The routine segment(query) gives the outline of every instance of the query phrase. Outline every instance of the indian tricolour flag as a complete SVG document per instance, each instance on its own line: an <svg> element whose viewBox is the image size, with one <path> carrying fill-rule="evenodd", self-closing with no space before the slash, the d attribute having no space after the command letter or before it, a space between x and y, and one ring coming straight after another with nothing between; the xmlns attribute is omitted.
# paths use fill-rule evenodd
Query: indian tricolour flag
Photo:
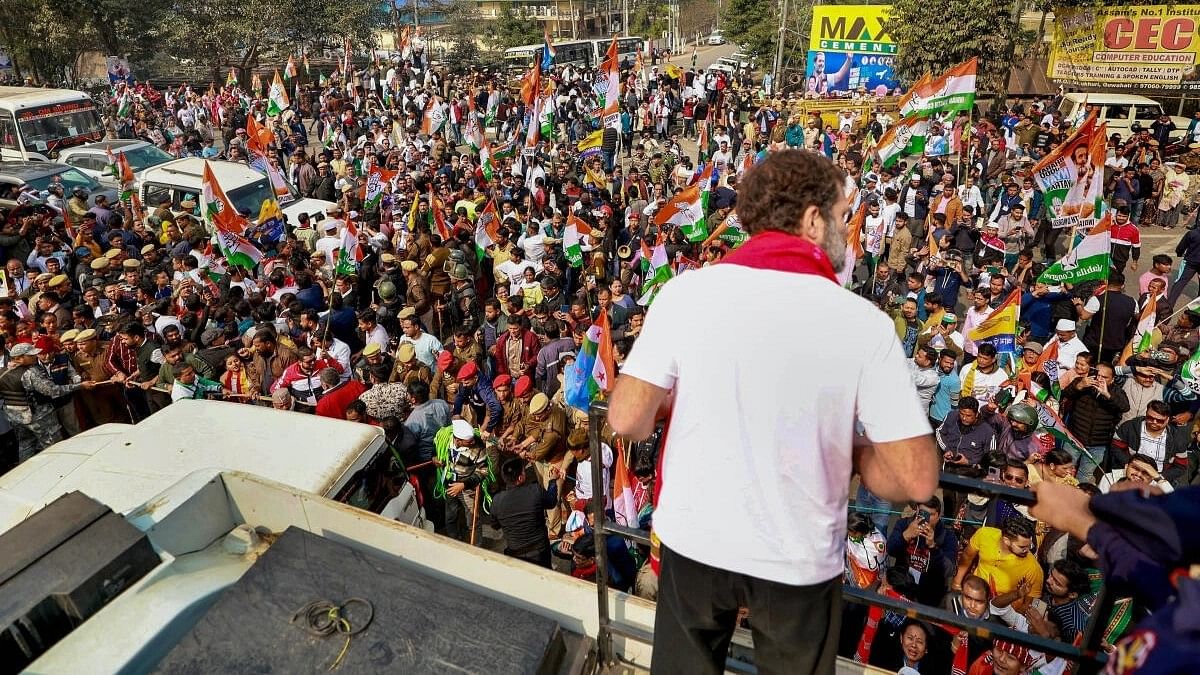
<svg viewBox="0 0 1200 675"><path fill-rule="evenodd" d="M477 217L474 238L477 258L482 261L486 256L488 248L494 245L497 238L500 219L494 199L491 199Z"/></svg>
<svg viewBox="0 0 1200 675"><path fill-rule="evenodd" d="M582 237L591 234L592 230L588 225L572 213L568 218L564 231L564 252L568 262L573 267L581 267L583 263Z"/></svg>
<svg viewBox="0 0 1200 675"><path fill-rule="evenodd" d="M268 103L266 112L268 116L275 116L279 115L290 106L290 101L283 81L278 70L274 72L274 79L270 87L268 94Z"/></svg>
<svg viewBox="0 0 1200 675"><path fill-rule="evenodd" d="M335 269L335 275L350 276L357 272L359 263L363 260L364 255L358 240L358 231L352 220L347 220L342 237L342 241Z"/></svg>
<svg viewBox="0 0 1200 675"><path fill-rule="evenodd" d="M1076 284L1091 280L1107 280L1110 268L1110 233L1111 213L1105 213L1101 219L1076 246L1069 250L1063 258L1051 265L1038 277L1038 281L1051 285Z"/></svg>
<svg viewBox="0 0 1200 675"><path fill-rule="evenodd" d="M875 149L879 157L881 166L888 167L895 165L902 157L923 153L928 129L928 118L920 116L912 116L903 119L890 127L881 137Z"/></svg>

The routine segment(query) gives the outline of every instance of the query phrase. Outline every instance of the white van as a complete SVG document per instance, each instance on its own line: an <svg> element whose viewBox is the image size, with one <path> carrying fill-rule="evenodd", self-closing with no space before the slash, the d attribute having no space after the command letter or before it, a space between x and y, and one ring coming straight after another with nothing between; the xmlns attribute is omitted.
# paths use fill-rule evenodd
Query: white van
<svg viewBox="0 0 1200 675"><path fill-rule="evenodd" d="M137 174L140 198L147 209L156 209L163 197L169 198L173 209L178 212L182 201L189 199L195 201L198 209L205 160L200 158L183 158L154 166ZM216 179L236 209L253 220L258 217L263 201L276 197L268 177L241 163L222 160L206 160L211 164ZM279 199L282 211L292 225L297 224L300 213L306 213L315 220L320 220L325 212L337 204L327 201L300 197L290 185L291 195Z"/></svg>
<svg viewBox="0 0 1200 675"><path fill-rule="evenodd" d="M1064 120L1070 120L1082 115L1081 110L1089 104L1099 109L1098 121L1107 123L1109 136L1116 133L1127 139L1131 134L1131 128L1136 123L1142 127L1147 128L1164 113L1162 105L1152 99L1136 95L1115 94L1087 92L1065 94L1059 108ZM1177 128L1173 136L1183 136L1191 120L1186 118L1171 116Z"/></svg>
<svg viewBox="0 0 1200 675"><path fill-rule="evenodd" d="M0 161L45 161L56 158L60 150L82 144L101 140L105 133L96 104L87 93L75 90L0 86Z"/></svg>
<svg viewBox="0 0 1200 675"><path fill-rule="evenodd" d="M250 472L295 488L389 516L404 523L425 526L414 488L405 481L395 496L377 491L380 475L393 459L380 427L238 403L184 400L172 404L138 424L105 424L53 445L0 477L0 532L4 532L61 495L78 490L125 514L185 477L200 472L206 479L228 470Z"/></svg>

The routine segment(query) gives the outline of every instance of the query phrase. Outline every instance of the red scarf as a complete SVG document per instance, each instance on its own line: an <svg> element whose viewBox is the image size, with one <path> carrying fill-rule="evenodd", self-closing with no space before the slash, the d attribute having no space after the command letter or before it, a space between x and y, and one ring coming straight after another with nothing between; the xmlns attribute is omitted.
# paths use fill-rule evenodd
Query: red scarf
<svg viewBox="0 0 1200 675"><path fill-rule="evenodd" d="M884 613L884 608L873 604L869 609L866 623L854 655L854 661L861 663L868 663L874 638L880 621ZM907 599L891 587L880 587L880 594L888 598L902 600Z"/></svg>
<svg viewBox="0 0 1200 675"><path fill-rule="evenodd" d="M758 269L764 269L801 274L812 274L824 277L833 283L838 284L831 262L823 250L815 244L795 235L773 230L769 230L754 235L746 242L724 258L722 262L740 265Z"/></svg>
<svg viewBox="0 0 1200 675"><path fill-rule="evenodd" d="M956 626L944 624L934 624L950 634L952 642L957 643L957 650L954 652L952 664L951 675L967 675L968 669L969 638L962 629Z"/></svg>

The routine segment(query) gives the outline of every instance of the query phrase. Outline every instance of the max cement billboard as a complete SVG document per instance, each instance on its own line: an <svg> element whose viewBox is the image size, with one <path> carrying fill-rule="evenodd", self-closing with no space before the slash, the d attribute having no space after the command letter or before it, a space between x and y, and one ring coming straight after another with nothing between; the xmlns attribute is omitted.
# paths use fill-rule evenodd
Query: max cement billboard
<svg viewBox="0 0 1200 675"><path fill-rule="evenodd" d="M807 56L805 91L820 95L851 91L864 87L869 90L885 88L893 91L899 84L893 72L893 61L897 48L895 40L882 26L890 14L891 5L819 5L813 7L813 19Z"/></svg>

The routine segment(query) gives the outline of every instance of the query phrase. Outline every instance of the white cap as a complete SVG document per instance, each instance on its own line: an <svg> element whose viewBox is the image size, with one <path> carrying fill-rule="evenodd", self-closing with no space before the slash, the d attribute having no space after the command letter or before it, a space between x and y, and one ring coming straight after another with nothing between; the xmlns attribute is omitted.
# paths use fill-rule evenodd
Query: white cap
<svg viewBox="0 0 1200 675"><path fill-rule="evenodd" d="M474 438L474 429L470 423L462 419L457 419L452 421L453 436L459 440L470 440Z"/></svg>
<svg viewBox="0 0 1200 675"><path fill-rule="evenodd" d="M1076 325L1075 321L1068 319L1060 319L1056 325L1056 331L1076 331Z"/></svg>

